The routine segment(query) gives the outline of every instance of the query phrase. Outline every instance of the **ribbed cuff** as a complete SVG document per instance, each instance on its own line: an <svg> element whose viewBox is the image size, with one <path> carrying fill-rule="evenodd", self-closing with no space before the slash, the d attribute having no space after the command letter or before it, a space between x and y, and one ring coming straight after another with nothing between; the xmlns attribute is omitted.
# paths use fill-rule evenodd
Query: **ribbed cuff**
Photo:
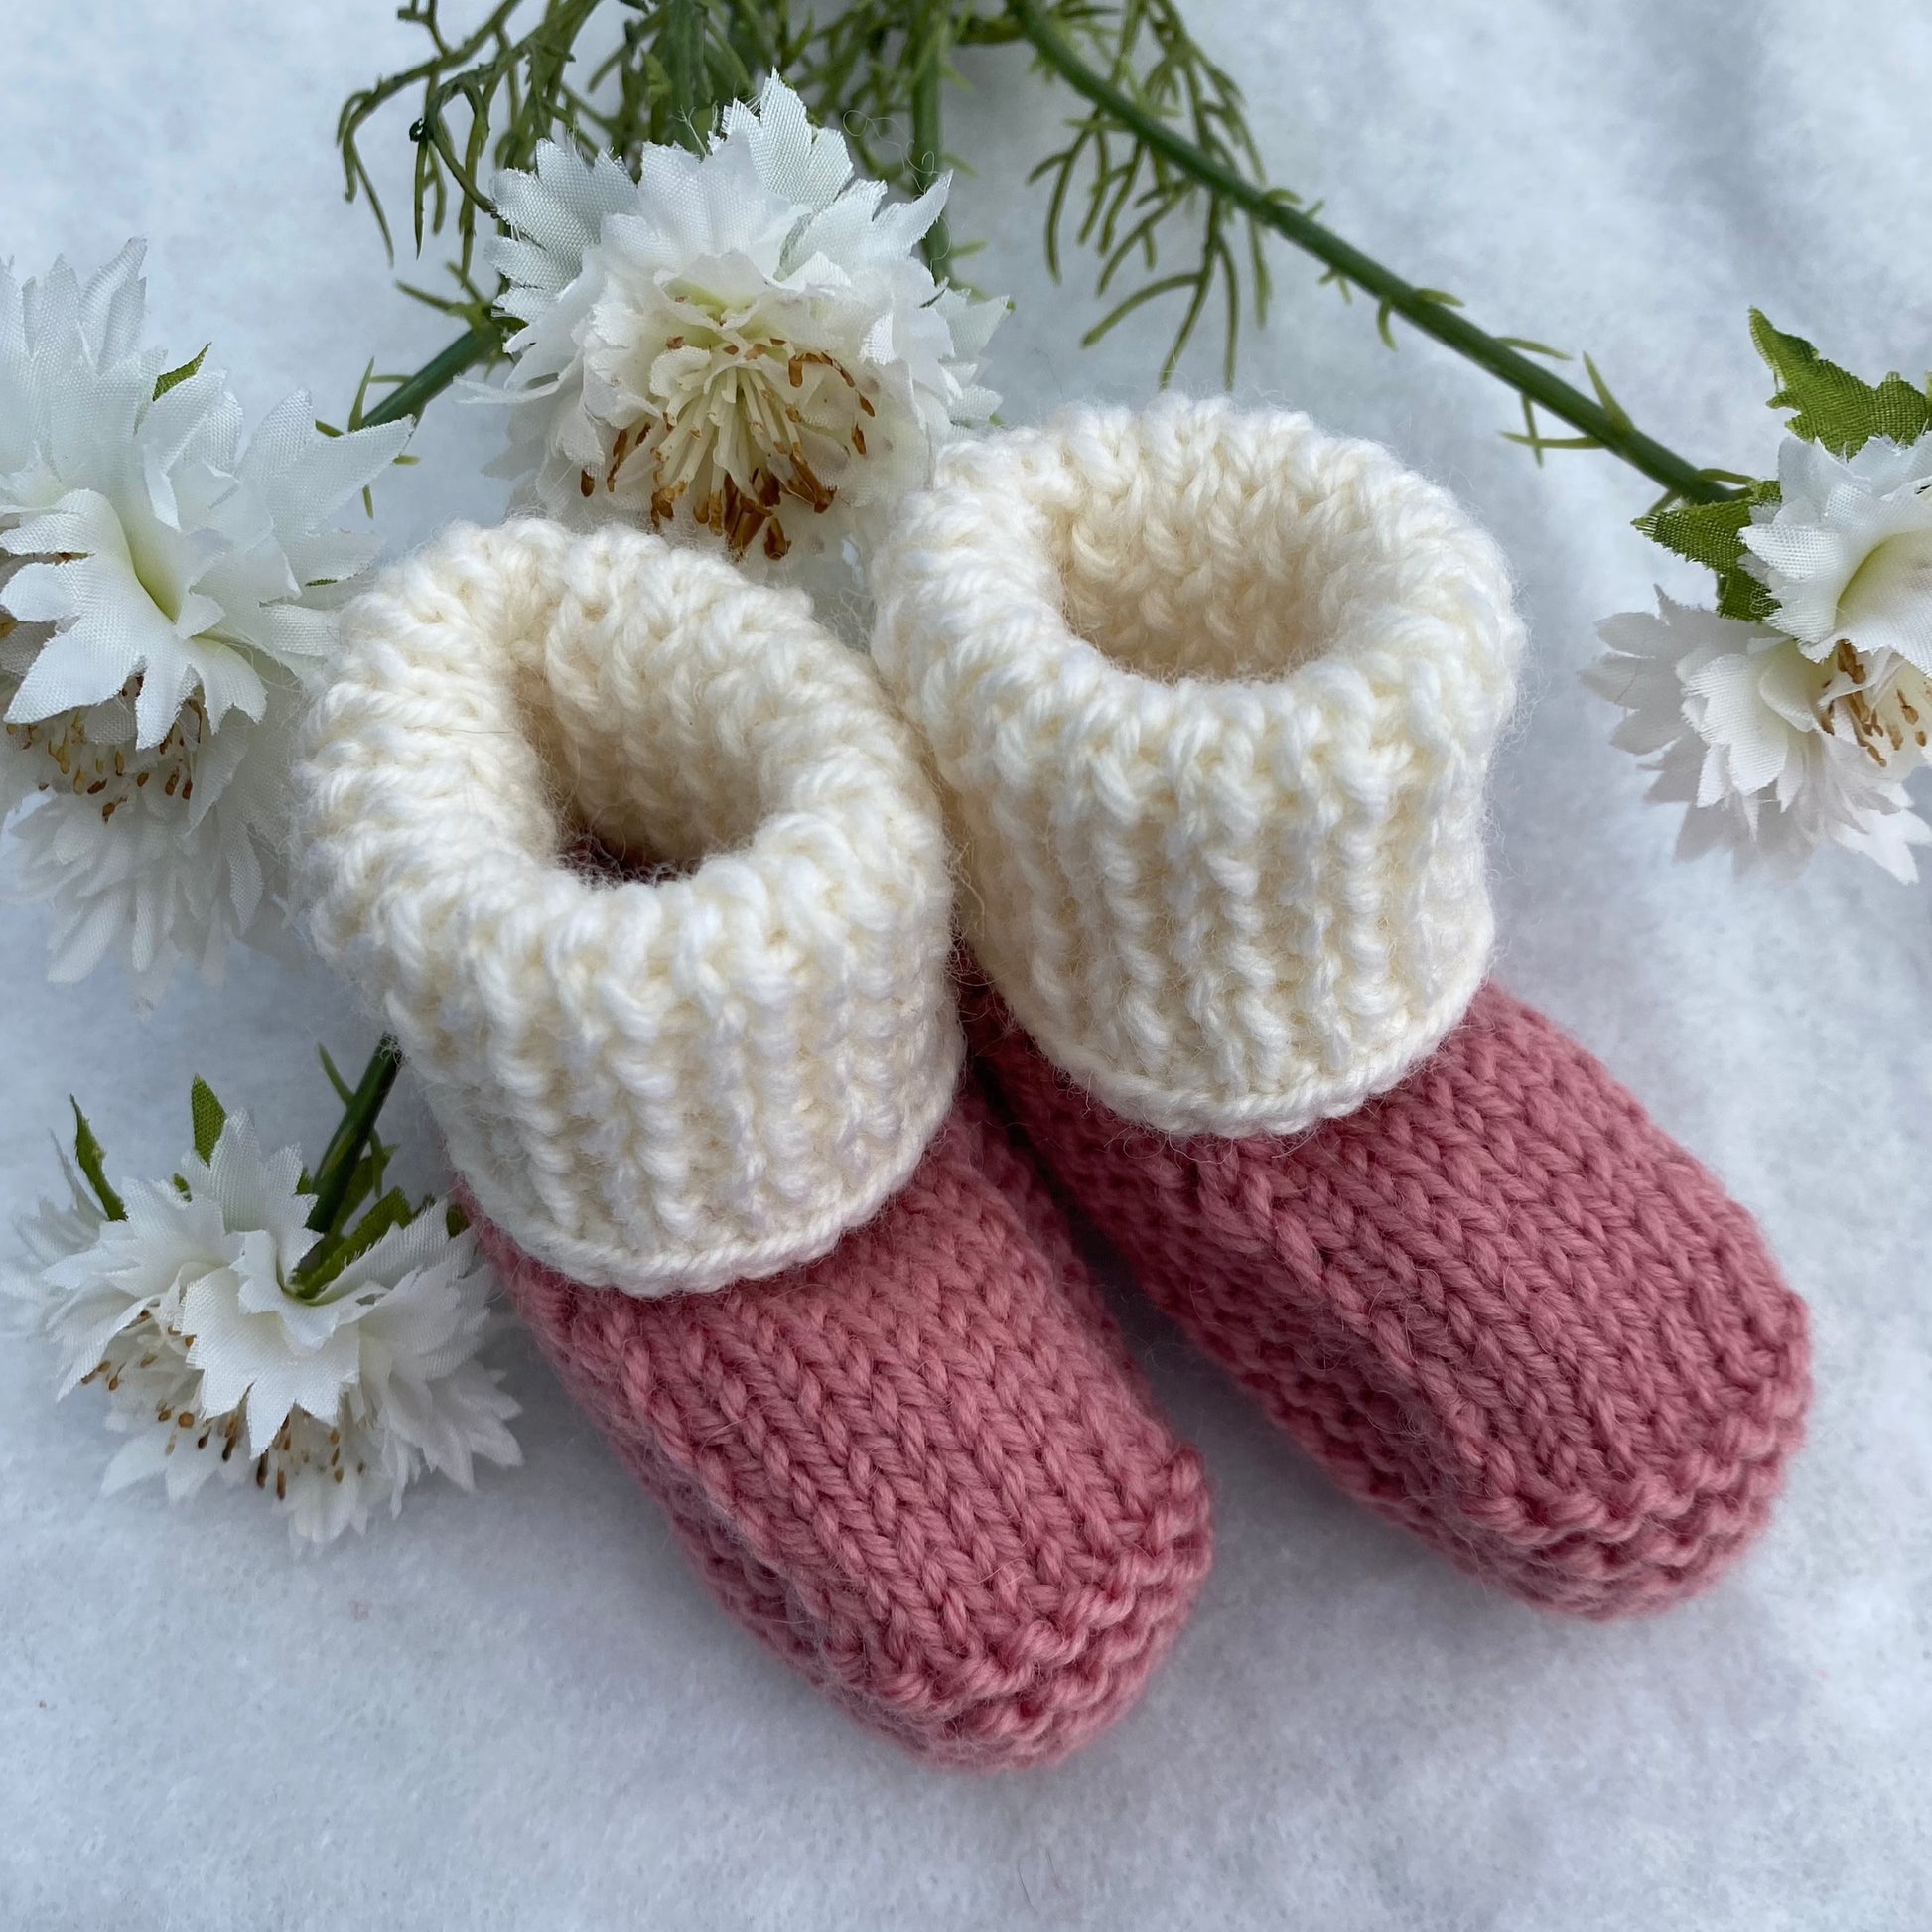
<svg viewBox="0 0 1932 1932"><path fill-rule="evenodd" d="M1118 1113L1173 1134L1289 1133L1394 1085L1454 1025L1482 980L1494 932L1482 857L1482 785L1494 738L1510 707L1521 635L1501 555L1449 498L1372 444L1325 437L1303 416L1173 401L1147 413L1070 409L1044 428L956 444L875 560L876 659L930 750L963 865L962 926L1009 1006L1046 1053Z"/></svg>
<svg viewBox="0 0 1932 1932"><path fill-rule="evenodd" d="M297 777L302 884L318 948L365 990L397 1035L480 1206L530 1253L580 1281L643 1295L718 1287L814 1259L874 1212L907 1177L950 1106L962 1051L949 975L950 882L939 812L910 734L866 663L817 626L802 596L750 586L725 563L622 530L579 538L540 522L451 531L350 609L339 674L313 713ZM585 833L632 863L625 878L597 873L569 856Z"/></svg>

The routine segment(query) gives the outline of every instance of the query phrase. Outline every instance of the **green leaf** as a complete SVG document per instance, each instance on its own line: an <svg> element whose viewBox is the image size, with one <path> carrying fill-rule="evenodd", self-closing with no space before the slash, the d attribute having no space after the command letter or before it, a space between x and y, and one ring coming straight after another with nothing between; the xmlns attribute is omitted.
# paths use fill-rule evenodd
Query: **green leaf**
<svg viewBox="0 0 1932 1932"><path fill-rule="evenodd" d="M192 360L162 374L157 378L153 392L154 399L158 400L172 389L193 377L201 368L211 345L206 345Z"/></svg>
<svg viewBox="0 0 1932 1932"><path fill-rule="evenodd" d="M1495 340L1503 345L1525 353L1532 353L1559 361L1568 361L1574 359L1571 354L1534 339L1512 336L1499 336Z"/></svg>
<svg viewBox="0 0 1932 1932"><path fill-rule="evenodd" d="M1750 481L1739 497L1716 503L1671 503L1634 520L1636 528L1668 551L1713 570L1717 578L1717 609L1721 615L1754 622L1765 621L1776 608L1769 591L1746 565L1747 551L1742 534L1750 525L1753 506L1779 501L1779 485L1774 482Z"/></svg>
<svg viewBox="0 0 1932 1932"><path fill-rule="evenodd" d="M326 1046L319 1045L318 1051L322 1066L341 1104L346 1106L353 1097L353 1091L338 1068Z"/></svg>
<svg viewBox="0 0 1932 1932"><path fill-rule="evenodd" d="M199 1158L205 1162L210 1160L227 1118L226 1111L207 1084L198 1076L194 1079L191 1089L191 1112L195 1149Z"/></svg>
<svg viewBox="0 0 1932 1932"><path fill-rule="evenodd" d="M1902 444L1912 443L1932 425L1932 405L1925 394L1893 372L1875 387L1821 356L1810 342L1778 330L1755 308L1750 315L1751 339L1780 386L1770 399L1770 407L1794 410L1788 426L1792 433L1816 443L1842 457L1850 456L1874 437L1882 435Z"/></svg>
<svg viewBox="0 0 1932 1932"><path fill-rule="evenodd" d="M1617 429L1627 432L1634 427L1632 420L1614 396L1591 357L1586 352L1583 360L1598 401Z"/></svg>
<svg viewBox="0 0 1932 1932"><path fill-rule="evenodd" d="M76 1127L74 1146L75 1161L92 1189L106 1217L111 1220L126 1220L125 1204L105 1178L103 1151L76 1099L70 1096Z"/></svg>
<svg viewBox="0 0 1932 1932"><path fill-rule="evenodd" d="M1752 501L1747 496L1709 504L1678 503L1635 519L1636 529L1675 554L1721 573L1736 567L1745 553L1741 532L1749 526Z"/></svg>

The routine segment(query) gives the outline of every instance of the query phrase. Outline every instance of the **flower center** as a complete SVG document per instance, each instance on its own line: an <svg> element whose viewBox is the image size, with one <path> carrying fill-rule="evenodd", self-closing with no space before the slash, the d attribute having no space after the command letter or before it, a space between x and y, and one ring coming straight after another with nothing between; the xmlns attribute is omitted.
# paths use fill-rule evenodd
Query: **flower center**
<svg viewBox="0 0 1932 1932"><path fill-rule="evenodd" d="M1870 660L1846 639L1840 640L1829 663L1833 674L1818 699L1818 716L1826 733L1848 736L1881 769L1889 768L1895 759L1913 759L1928 747L1928 719L1932 719L1932 693L1927 677L1902 657L1888 653L1889 660L1874 680Z"/></svg>
<svg viewBox="0 0 1932 1932"><path fill-rule="evenodd" d="M35 787L42 792L66 791L95 801L105 822L132 796L153 786L156 794L186 803L193 795L195 762L207 729L200 693L189 697L161 743L145 751L134 751L133 709L143 680L137 672L112 700L28 723L6 723L5 734L17 749L43 759L43 772Z"/></svg>
<svg viewBox="0 0 1932 1932"><path fill-rule="evenodd" d="M790 552L803 522L831 508L850 462L868 455L866 424L877 411L850 369L826 350L800 348L775 335L758 336L727 320L715 319L686 297L679 305L690 326L662 343L641 382L627 384L645 405L643 414L618 431L604 473L581 472L580 492L635 498L653 530L663 526L687 502L695 522L721 536L733 558L743 557L756 542L773 562Z"/></svg>

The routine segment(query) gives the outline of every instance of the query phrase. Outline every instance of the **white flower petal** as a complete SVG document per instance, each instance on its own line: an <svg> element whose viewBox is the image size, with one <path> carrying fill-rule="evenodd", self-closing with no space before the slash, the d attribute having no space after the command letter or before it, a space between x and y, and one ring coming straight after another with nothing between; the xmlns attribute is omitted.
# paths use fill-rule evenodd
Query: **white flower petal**
<svg viewBox="0 0 1932 1932"><path fill-rule="evenodd" d="M1836 614L1837 627L1852 637L1863 654L1893 650L1923 671L1932 672L1932 503L1927 503L1923 525L1885 538L1866 555L1844 588Z"/></svg>
<svg viewBox="0 0 1932 1932"><path fill-rule="evenodd" d="M761 182L773 195L811 210L828 207L852 177L853 166L846 143L835 129L813 127L800 97L774 73L766 78L756 110L736 100L727 108L721 130L723 147L745 146Z"/></svg>
<svg viewBox="0 0 1932 1932"><path fill-rule="evenodd" d="M169 1461L170 1426L158 1426L133 1435L110 1461L102 1477L101 1494L110 1495L165 1471Z"/></svg>
<svg viewBox="0 0 1932 1932"><path fill-rule="evenodd" d="M1714 748L1722 748L1721 767L1726 774L1715 795L1700 794L1700 803L1712 803L1726 790L1757 791L1775 781L1787 761L1791 729L1787 721L1760 697L1761 671L1754 657L1747 652L1719 655L1685 680L1687 690L1706 701L1700 730Z"/></svg>
<svg viewBox="0 0 1932 1932"><path fill-rule="evenodd" d="M286 537L307 533L368 484L372 483L404 449L413 431L413 421L368 427L338 436L325 436L315 428L311 402L299 392L277 407L255 431L238 464L237 476L259 491L277 530Z"/></svg>
<svg viewBox="0 0 1932 1932"><path fill-rule="evenodd" d="M1932 577L1932 432L1907 447L1875 437L1848 460L1798 437L1787 437L1780 451L1780 503L1768 516L1760 510L1742 537L1776 603L1775 623L1822 658L1843 637L1867 656L1881 650L1899 650L1923 670L1932 670L1932 619L1927 615L1928 579Z"/></svg>
<svg viewBox="0 0 1932 1932"><path fill-rule="evenodd" d="M145 241L131 238L114 258L92 273L80 295L75 322L97 364L106 365L122 360L138 351L146 289L139 272L145 255Z"/></svg>

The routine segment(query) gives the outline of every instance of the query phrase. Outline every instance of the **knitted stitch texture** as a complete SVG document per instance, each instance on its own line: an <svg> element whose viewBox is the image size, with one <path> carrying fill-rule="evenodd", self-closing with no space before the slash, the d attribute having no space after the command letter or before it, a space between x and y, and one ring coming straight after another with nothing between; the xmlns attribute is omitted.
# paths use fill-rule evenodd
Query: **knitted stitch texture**
<svg viewBox="0 0 1932 1932"><path fill-rule="evenodd" d="M350 608L339 674L314 711L296 779L299 860L317 947L381 1005L481 1207L532 1253L582 1281L648 1295L770 1274L827 1251L905 1180L949 1107L962 1052L948 972L951 891L941 819L910 735L866 663L815 624L802 595L750 586L727 563L621 529L582 537L526 520L494 530L456 527ZM632 868L625 880L597 875L569 857L584 835Z"/></svg>
<svg viewBox="0 0 1932 1932"><path fill-rule="evenodd" d="M1707 1584L1765 1521L1800 1436L1809 1389L1805 1307L1784 1285L1752 1221L1585 1050L1507 993L1488 986L1439 1050L1392 1092L1297 1140L1202 1138L1179 1144L1121 1120L1072 1085L1026 1038L989 992L969 1009L969 1032L1008 1101L1069 1197L1120 1250L1150 1294L1347 1492L1436 1545L1460 1567L1536 1604L1596 1619L1662 1608Z"/></svg>
<svg viewBox="0 0 1932 1932"><path fill-rule="evenodd" d="M1175 1133L1287 1132L1343 1113L1397 1080L1454 1025L1482 979L1493 933L1480 843L1482 783L1494 738L1510 706L1521 635L1500 554L1449 499L1374 445L1324 436L1304 417L1173 400L1147 413L1071 408L1046 427L955 444L875 560L876 659L932 753L966 879L959 911L968 939L1019 1019L1048 1054L1123 1116Z"/></svg>
<svg viewBox="0 0 1932 1932"><path fill-rule="evenodd" d="M1132 1704L1187 1614L1209 1563L1209 1507L1199 1460L1160 1424L1052 1203L969 1089L905 1188L826 1258L768 1282L644 1301L582 1288L531 1260L485 1221L481 1237L525 1320L569 1387L666 1511L709 1587L743 1623L865 1722L929 1760L983 1769L1047 1763L1067 1753Z"/></svg>

